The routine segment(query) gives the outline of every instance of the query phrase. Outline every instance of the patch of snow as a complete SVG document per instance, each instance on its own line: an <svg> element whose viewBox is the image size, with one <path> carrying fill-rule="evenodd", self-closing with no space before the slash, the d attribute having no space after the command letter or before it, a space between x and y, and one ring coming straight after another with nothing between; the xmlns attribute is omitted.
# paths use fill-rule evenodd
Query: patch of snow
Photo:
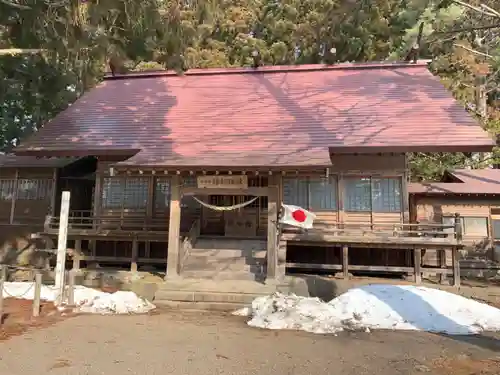
<svg viewBox="0 0 500 375"><path fill-rule="evenodd" d="M101 314L137 314L146 313L154 309L155 305L144 299L137 296L134 292L120 291L113 293L108 293L82 286L75 286L74 295L75 304L78 312ZM34 299L34 282L6 282L4 285L4 297L10 297L30 300ZM47 301L55 301L58 296L58 290L53 286L42 285L41 292L41 299Z"/></svg>
<svg viewBox="0 0 500 375"><path fill-rule="evenodd" d="M475 334L485 331L500 331L500 309L451 293L436 289L417 286L397 285L369 285L351 289L328 303L316 298L308 298L278 293L268 296L258 297L252 303L251 308L238 310L235 314L250 316L249 326L270 329L289 329L302 330L314 333L335 333L345 330L356 330L369 332L374 329L401 330L414 330L452 334Z"/></svg>

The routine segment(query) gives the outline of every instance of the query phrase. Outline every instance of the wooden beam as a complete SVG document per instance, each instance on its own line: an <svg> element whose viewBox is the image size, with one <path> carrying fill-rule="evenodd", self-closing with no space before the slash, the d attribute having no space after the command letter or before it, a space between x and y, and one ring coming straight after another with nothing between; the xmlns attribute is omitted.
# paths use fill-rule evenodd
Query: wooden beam
<svg viewBox="0 0 500 375"><path fill-rule="evenodd" d="M408 186L407 171L401 178L402 198L401 196L402 201L403 221L405 223L409 223L410 221L410 213L409 215L410 208ZM405 154L405 163L407 169L408 167L407 156Z"/></svg>
<svg viewBox="0 0 500 375"><path fill-rule="evenodd" d="M412 273L413 269L412 267L372 266L354 265L350 265L348 269L352 271L387 272L408 273ZM330 270L341 271L344 266L337 264L322 264L300 263L295 263L287 262L286 267L290 268L303 269L307 269Z"/></svg>
<svg viewBox="0 0 500 375"><path fill-rule="evenodd" d="M456 287L460 287L461 282L460 277L459 255L459 254L458 250L455 246L452 250L452 259L453 279L453 286Z"/></svg>
<svg viewBox="0 0 500 375"><path fill-rule="evenodd" d="M180 188L181 179L179 175L173 175L171 182L170 211L169 226L168 249L167 263L166 278L171 279L180 277L179 261L180 241L180 232L181 210L180 202L181 200L181 186Z"/></svg>
<svg viewBox="0 0 500 375"><path fill-rule="evenodd" d="M441 249L443 250L437 250L438 255L439 259L439 264L441 269L445 269L447 268L446 255L446 249ZM439 274L439 278L440 284L446 284L448 283L447 276L446 272L443 272Z"/></svg>
<svg viewBox="0 0 500 375"><path fill-rule="evenodd" d="M15 177L13 187L11 202L10 221L9 219L10 224L14 224L15 209L18 191L19 171L19 169L15 169Z"/></svg>
<svg viewBox="0 0 500 375"><path fill-rule="evenodd" d="M342 250L342 261L343 261L342 265L343 277L345 278L349 278L349 274L348 255L348 247L347 245L343 245Z"/></svg>
<svg viewBox="0 0 500 375"><path fill-rule="evenodd" d="M413 251L414 259L414 280L416 284L421 284L422 280L422 273L421 268L422 258L421 249L416 247Z"/></svg>
<svg viewBox="0 0 500 375"><path fill-rule="evenodd" d="M137 272L138 270L138 266L137 262L138 256L138 243L137 239L135 239L132 241L132 245L131 264L131 272Z"/></svg>
<svg viewBox="0 0 500 375"><path fill-rule="evenodd" d="M82 240L80 239L76 239L75 242L75 248L73 254L73 265L72 269L75 270L79 270L80 268L80 262L82 255L81 244L82 246Z"/></svg>
<svg viewBox="0 0 500 375"><path fill-rule="evenodd" d="M345 187L345 183L344 179L343 174L339 174L337 178L337 195L338 217L338 222L340 223L344 223L345 221L344 201Z"/></svg>
<svg viewBox="0 0 500 375"><path fill-rule="evenodd" d="M236 189L214 188L206 188L186 187L182 187L182 195L243 195L264 196L268 196L269 192L269 188L263 187L249 187L245 189Z"/></svg>
<svg viewBox="0 0 500 375"><path fill-rule="evenodd" d="M154 176L150 176L148 179L148 185L147 202L146 215L148 219L153 217L154 206L155 198L155 184L156 180ZM150 228L146 228L144 229L148 229Z"/></svg>
<svg viewBox="0 0 500 375"><path fill-rule="evenodd" d="M348 232L347 228L326 233L311 232L307 233L284 233L283 238L288 241L292 241L297 242L296 245L302 245L301 242L312 243L317 243L317 245L325 244L326 247L328 243L342 244L344 243L359 246L371 246L388 247L389 244L393 248L407 248L411 247L428 248L448 248L455 245L456 247L456 243L453 239L441 238L411 237L393 237L392 234L382 233L378 234L374 233L370 235L362 236L354 231L351 234L341 232Z"/></svg>
<svg viewBox="0 0 500 375"><path fill-rule="evenodd" d="M52 187L51 204L50 202L51 207L50 211L52 216L56 216L57 215L56 210L57 194L58 188L57 184L58 176L58 169L54 168L53 172L52 183Z"/></svg>

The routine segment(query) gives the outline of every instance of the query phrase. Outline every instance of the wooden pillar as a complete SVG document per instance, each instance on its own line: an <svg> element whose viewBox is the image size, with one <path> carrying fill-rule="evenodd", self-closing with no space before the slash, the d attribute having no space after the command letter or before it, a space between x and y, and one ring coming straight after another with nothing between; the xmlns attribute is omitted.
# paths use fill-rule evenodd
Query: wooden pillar
<svg viewBox="0 0 500 375"><path fill-rule="evenodd" d="M344 199L345 191L345 182L344 177L342 173L341 172L338 176L337 185L337 195L338 217L338 223L342 224L345 223Z"/></svg>
<svg viewBox="0 0 500 375"><path fill-rule="evenodd" d="M442 250L437 250L439 262L439 265L442 271L446 270L447 269L446 250L447 249L440 249ZM443 272L439 274L439 280L440 284L447 284L448 282L446 273Z"/></svg>
<svg viewBox="0 0 500 375"><path fill-rule="evenodd" d="M75 242L75 246L73 256L73 265L72 269L75 270L79 270L80 268L81 252L81 248L82 240L80 239L76 239Z"/></svg>
<svg viewBox="0 0 500 375"><path fill-rule="evenodd" d="M401 178L401 192L402 202L403 223L410 223L410 205L408 189L409 171L408 155L406 153L404 157L405 159L405 171Z"/></svg>
<svg viewBox="0 0 500 375"><path fill-rule="evenodd" d="M343 277L345 278L349 278L348 263L348 247L347 245L343 245L342 250L342 263Z"/></svg>
<svg viewBox="0 0 500 375"><path fill-rule="evenodd" d="M269 177L268 210L267 235L267 270L266 281L281 281L284 277L284 269L278 267L278 240L277 236L278 224L278 196L279 194L277 180L276 176Z"/></svg>
<svg viewBox="0 0 500 375"><path fill-rule="evenodd" d="M138 270L138 263L137 265L138 257L138 242L136 238L134 238L132 242L132 246L131 265L131 272L137 272Z"/></svg>
<svg viewBox="0 0 500 375"><path fill-rule="evenodd" d="M460 276L459 255L457 246L452 249L452 257L453 277L453 286L456 287L460 287L461 282L460 277Z"/></svg>
<svg viewBox="0 0 500 375"><path fill-rule="evenodd" d="M454 223L455 227L455 237L457 246L452 247L452 256L453 278L453 285L456 287L460 287L460 275L459 254L459 250L458 245L461 245L463 237L463 231L461 218L459 213L455 213Z"/></svg>
<svg viewBox="0 0 500 375"><path fill-rule="evenodd" d="M171 180L170 211L168 241L168 248L167 263L166 278L175 278L180 276L180 261L179 257L180 247L180 230L181 208L180 204L181 198L181 190L180 186L181 180L179 175L174 175Z"/></svg>
<svg viewBox="0 0 500 375"><path fill-rule="evenodd" d="M12 224L14 223L15 211L16 202L18 193L18 189L19 171L17 168L15 172L15 177L14 181L12 194L11 201L11 207L9 223Z"/></svg>
<svg viewBox="0 0 500 375"><path fill-rule="evenodd" d="M421 284L422 280L421 264L422 258L421 253L421 249L419 248L415 248L413 249L414 261L414 282L417 284Z"/></svg>
<svg viewBox="0 0 500 375"><path fill-rule="evenodd" d="M148 180L148 189L146 213L146 217L147 217L146 221L145 230L158 230L155 228L150 228L148 224L152 219L154 215L155 192L155 186L156 180L154 176L151 176ZM147 243L146 246L149 247L149 243Z"/></svg>
<svg viewBox="0 0 500 375"><path fill-rule="evenodd" d="M52 190L50 208L50 215L52 216L56 216L57 193L58 189L57 183L58 177L58 169L54 168L53 172L52 183Z"/></svg>

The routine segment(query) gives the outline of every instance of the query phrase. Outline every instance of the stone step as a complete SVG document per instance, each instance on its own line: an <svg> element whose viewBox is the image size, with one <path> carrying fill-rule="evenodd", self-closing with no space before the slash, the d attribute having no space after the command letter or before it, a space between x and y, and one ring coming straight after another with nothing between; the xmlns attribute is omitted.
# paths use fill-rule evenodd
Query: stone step
<svg viewBox="0 0 500 375"><path fill-rule="evenodd" d="M205 249L228 250L243 250L241 249L250 250L265 250L267 247L267 241L255 240L235 239L213 238L204 238L202 237L197 239L196 243L194 244L194 248Z"/></svg>
<svg viewBox="0 0 500 375"><path fill-rule="evenodd" d="M214 249L195 247L189 250L189 255L200 256L214 257L221 258L246 257L265 258L267 255L267 250L254 250L232 249Z"/></svg>
<svg viewBox="0 0 500 375"><path fill-rule="evenodd" d="M283 284L278 286L274 285L265 284L261 282L242 280L220 281L191 278L181 277L183 278L171 279L158 284L158 290L167 291L207 292L222 293L250 294L259 295L265 295L273 293L277 289L290 288L293 284L292 280L285 280Z"/></svg>
<svg viewBox="0 0 500 375"><path fill-rule="evenodd" d="M206 311L229 312L233 312L249 305L237 303L215 302L194 302L178 301L160 300L155 302L156 306L160 308L176 309L180 310L199 311Z"/></svg>
<svg viewBox="0 0 500 375"><path fill-rule="evenodd" d="M259 272L252 272L249 270L233 270L229 271L211 270L184 270L180 273L182 277L190 278L194 278L216 280L246 280L250 281L255 280L259 281L264 279L265 275Z"/></svg>
<svg viewBox="0 0 500 375"><path fill-rule="evenodd" d="M182 271L201 272L208 271L212 273L221 272L238 272L261 273L265 268L265 266L257 264L253 265L244 263L210 263L210 264L190 262L186 262L183 266Z"/></svg>
<svg viewBox="0 0 500 375"><path fill-rule="evenodd" d="M228 303L245 305L249 305L256 298L264 294L242 293L228 293L218 292L196 291L186 291L158 290L155 295L154 302L155 304L160 301L169 301L197 303Z"/></svg>
<svg viewBox="0 0 500 375"><path fill-rule="evenodd" d="M214 267L219 268L236 266L237 267L248 265L249 266L255 265L256 266L261 266L266 264L266 259L260 258L247 258L243 257L225 258L219 259L219 258L190 255L184 262L184 266L191 266L200 268L207 267Z"/></svg>

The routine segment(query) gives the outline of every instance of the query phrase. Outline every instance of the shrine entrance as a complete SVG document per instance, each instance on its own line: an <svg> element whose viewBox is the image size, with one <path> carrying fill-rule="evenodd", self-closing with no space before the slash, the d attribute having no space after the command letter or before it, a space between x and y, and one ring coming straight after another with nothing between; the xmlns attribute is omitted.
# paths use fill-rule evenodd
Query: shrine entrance
<svg viewBox="0 0 500 375"><path fill-rule="evenodd" d="M207 175L198 177L196 188L185 187L182 194L188 194L197 203L200 214L200 236L211 236L241 238L267 237L268 215L268 176L226 175Z"/></svg>
<svg viewBox="0 0 500 375"><path fill-rule="evenodd" d="M263 237L267 237L267 196L256 197L244 195L207 195L203 201L201 216L201 235L211 236L240 237L244 238Z"/></svg>

